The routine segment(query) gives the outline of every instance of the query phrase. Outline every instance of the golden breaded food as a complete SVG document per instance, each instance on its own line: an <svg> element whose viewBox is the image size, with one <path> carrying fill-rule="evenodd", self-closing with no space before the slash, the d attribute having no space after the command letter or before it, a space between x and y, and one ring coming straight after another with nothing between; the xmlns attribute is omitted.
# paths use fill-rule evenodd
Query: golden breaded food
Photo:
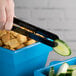
<svg viewBox="0 0 76 76"><path fill-rule="evenodd" d="M11 48L8 46L3 46L4 48L9 49Z"/></svg>
<svg viewBox="0 0 76 76"><path fill-rule="evenodd" d="M36 41L28 37L15 32L11 31L0 30L0 46L14 51L15 50L22 48L28 45L30 45L36 42Z"/></svg>
<svg viewBox="0 0 76 76"><path fill-rule="evenodd" d="M22 44L17 47L15 48L18 49L25 47L25 46L26 45Z"/></svg>
<svg viewBox="0 0 76 76"><path fill-rule="evenodd" d="M7 42L10 41L11 37L10 38L10 33L8 33L4 35L3 34L2 39L3 43L6 45Z"/></svg>
<svg viewBox="0 0 76 76"><path fill-rule="evenodd" d="M23 43L27 42L27 36L22 35L18 34L17 36L17 40L21 43Z"/></svg>
<svg viewBox="0 0 76 76"><path fill-rule="evenodd" d="M7 33L8 32L4 30L0 30L0 40L1 38L1 37Z"/></svg>
<svg viewBox="0 0 76 76"><path fill-rule="evenodd" d="M17 37L18 33L14 32L15 31L10 31L11 34L15 37Z"/></svg>
<svg viewBox="0 0 76 76"><path fill-rule="evenodd" d="M10 49L10 50L15 51L17 49L11 48Z"/></svg>
<svg viewBox="0 0 76 76"><path fill-rule="evenodd" d="M11 39L15 39L15 36L10 33L10 37Z"/></svg>
<svg viewBox="0 0 76 76"><path fill-rule="evenodd" d="M33 39L29 39L31 40L27 41L26 45L30 45L35 43L37 42Z"/></svg>
<svg viewBox="0 0 76 76"><path fill-rule="evenodd" d="M3 44L1 39L0 42L0 46L4 45Z"/></svg>
<svg viewBox="0 0 76 76"><path fill-rule="evenodd" d="M16 40L18 39L12 39L8 41L8 43L7 41L5 45L7 45L11 47L11 48L15 48L19 46L21 44Z"/></svg>

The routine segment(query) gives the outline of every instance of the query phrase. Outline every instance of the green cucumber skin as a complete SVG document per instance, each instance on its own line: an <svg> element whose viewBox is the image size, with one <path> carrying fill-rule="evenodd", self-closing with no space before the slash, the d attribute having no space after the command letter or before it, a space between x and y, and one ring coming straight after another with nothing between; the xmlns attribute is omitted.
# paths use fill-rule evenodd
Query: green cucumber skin
<svg viewBox="0 0 76 76"><path fill-rule="evenodd" d="M72 71L67 71L66 76L72 76Z"/></svg>
<svg viewBox="0 0 76 76"><path fill-rule="evenodd" d="M59 76L66 76L66 74L60 73L62 74L58 75Z"/></svg>
<svg viewBox="0 0 76 76"><path fill-rule="evenodd" d="M64 73L66 74L62 73L58 76L72 76L72 74L70 73Z"/></svg>
<svg viewBox="0 0 76 76"><path fill-rule="evenodd" d="M62 56L70 56L71 55L71 51L70 50L68 55L62 55L57 52L54 50L56 53Z"/></svg>
<svg viewBox="0 0 76 76"><path fill-rule="evenodd" d="M49 76L55 76L54 73L54 67L51 67L49 74Z"/></svg>
<svg viewBox="0 0 76 76"><path fill-rule="evenodd" d="M61 40L57 40L62 43L68 48L69 52L69 54L68 55L64 55L60 54L54 50L56 53L62 56L70 56L71 55L71 51L70 47L67 46L67 44L64 44L66 43Z"/></svg>
<svg viewBox="0 0 76 76"><path fill-rule="evenodd" d="M68 73L66 73L66 76L72 76L72 74Z"/></svg>
<svg viewBox="0 0 76 76"><path fill-rule="evenodd" d="M54 76L54 71L51 71L49 74L49 76Z"/></svg>
<svg viewBox="0 0 76 76"><path fill-rule="evenodd" d="M70 72L74 71L71 69L66 70L69 72Z"/></svg>

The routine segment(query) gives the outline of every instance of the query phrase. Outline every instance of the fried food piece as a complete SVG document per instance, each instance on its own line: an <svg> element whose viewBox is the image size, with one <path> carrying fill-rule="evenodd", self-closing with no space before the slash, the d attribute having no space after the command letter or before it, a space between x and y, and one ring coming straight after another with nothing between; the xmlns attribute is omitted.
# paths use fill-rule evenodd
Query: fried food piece
<svg viewBox="0 0 76 76"><path fill-rule="evenodd" d="M18 43L17 38L16 40L14 36L12 36L8 31L8 33L2 36L2 40L5 45L8 45L12 48L14 48L18 46L19 45L19 41Z"/></svg>
<svg viewBox="0 0 76 76"><path fill-rule="evenodd" d="M26 44L26 45L30 45L35 43L36 41L34 39L30 39Z"/></svg>
<svg viewBox="0 0 76 76"><path fill-rule="evenodd" d="M1 38L1 37L7 33L8 32L4 30L0 30L0 40Z"/></svg>
<svg viewBox="0 0 76 76"><path fill-rule="evenodd" d="M11 39L15 39L15 36L10 33L10 35Z"/></svg>
<svg viewBox="0 0 76 76"><path fill-rule="evenodd" d="M25 47L25 46L26 45L22 44L17 47L15 48L18 49Z"/></svg>
<svg viewBox="0 0 76 76"><path fill-rule="evenodd" d="M4 48L9 49L11 48L8 46L3 46Z"/></svg>
<svg viewBox="0 0 76 76"><path fill-rule="evenodd" d="M31 39L28 37L15 32L11 31L0 30L0 46L1 46L8 49L13 50L13 51L24 47L28 45L30 45L36 42L35 40ZM28 30L27 28L26 30Z"/></svg>
<svg viewBox="0 0 76 76"><path fill-rule="evenodd" d="M18 33L14 32L15 31L10 31L11 34L15 37L17 37Z"/></svg>
<svg viewBox="0 0 76 76"><path fill-rule="evenodd" d="M16 49L12 48L8 47L10 46L3 46L4 48L9 49L14 51Z"/></svg>
<svg viewBox="0 0 76 76"><path fill-rule="evenodd" d="M2 36L2 40L5 45L7 45L7 42L10 41L11 37L10 38L10 33L8 33Z"/></svg>
<svg viewBox="0 0 76 76"><path fill-rule="evenodd" d="M7 45L11 47L9 48L15 48L19 46L21 44L16 40L18 39L11 39L13 40L9 40L9 41L5 43Z"/></svg>
<svg viewBox="0 0 76 76"><path fill-rule="evenodd" d="M10 49L10 50L15 51L17 49L11 48Z"/></svg>
<svg viewBox="0 0 76 76"><path fill-rule="evenodd" d="M19 34L17 35L17 39L20 43L24 43L27 42L27 36L26 36Z"/></svg>
<svg viewBox="0 0 76 76"><path fill-rule="evenodd" d="M0 41L0 46L4 45L3 44L1 40Z"/></svg>

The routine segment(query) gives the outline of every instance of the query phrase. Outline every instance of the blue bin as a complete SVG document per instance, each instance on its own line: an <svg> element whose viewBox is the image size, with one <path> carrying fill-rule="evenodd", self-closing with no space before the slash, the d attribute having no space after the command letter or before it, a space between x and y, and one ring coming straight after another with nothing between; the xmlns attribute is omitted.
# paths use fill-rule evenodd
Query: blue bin
<svg viewBox="0 0 76 76"><path fill-rule="evenodd" d="M13 51L0 47L0 76L34 76L34 71L45 66L49 52L53 50L52 48L46 45L39 42L36 43L23 48L19 49L15 51Z"/></svg>
<svg viewBox="0 0 76 76"><path fill-rule="evenodd" d="M73 57L73 58L63 61L55 61L50 63L50 66L40 69L35 71L34 76L48 76L50 68L53 67L54 67L55 71L55 75L56 74L61 65L65 62L69 64L70 65L76 65L76 57Z"/></svg>

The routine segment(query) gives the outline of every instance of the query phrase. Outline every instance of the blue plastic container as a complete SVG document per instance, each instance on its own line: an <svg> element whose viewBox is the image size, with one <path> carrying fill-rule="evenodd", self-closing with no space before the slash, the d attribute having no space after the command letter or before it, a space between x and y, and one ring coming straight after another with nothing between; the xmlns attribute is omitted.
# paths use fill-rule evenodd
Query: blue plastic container
<svg viewBox="0 0 76 76"><path fill-rule="evenodd" d="M52 51L52 48L46 45L39 42L36 43L31 45L15 51L13 51L0 47L0 76L34 76L34 71L45 66L49 52Z"/></svg>
<svg viewBox="0 0 76 76"><path fill-rule="evenodd" d="M34 76L48 76L50 68L53 67L54 67L55 71L55 75L56 74L60 66L65 62L69 64L70 65L76 65L76 57L63 61L55 61L50 63L50 66L40 69L36 71L35 70Z"/></svg>

